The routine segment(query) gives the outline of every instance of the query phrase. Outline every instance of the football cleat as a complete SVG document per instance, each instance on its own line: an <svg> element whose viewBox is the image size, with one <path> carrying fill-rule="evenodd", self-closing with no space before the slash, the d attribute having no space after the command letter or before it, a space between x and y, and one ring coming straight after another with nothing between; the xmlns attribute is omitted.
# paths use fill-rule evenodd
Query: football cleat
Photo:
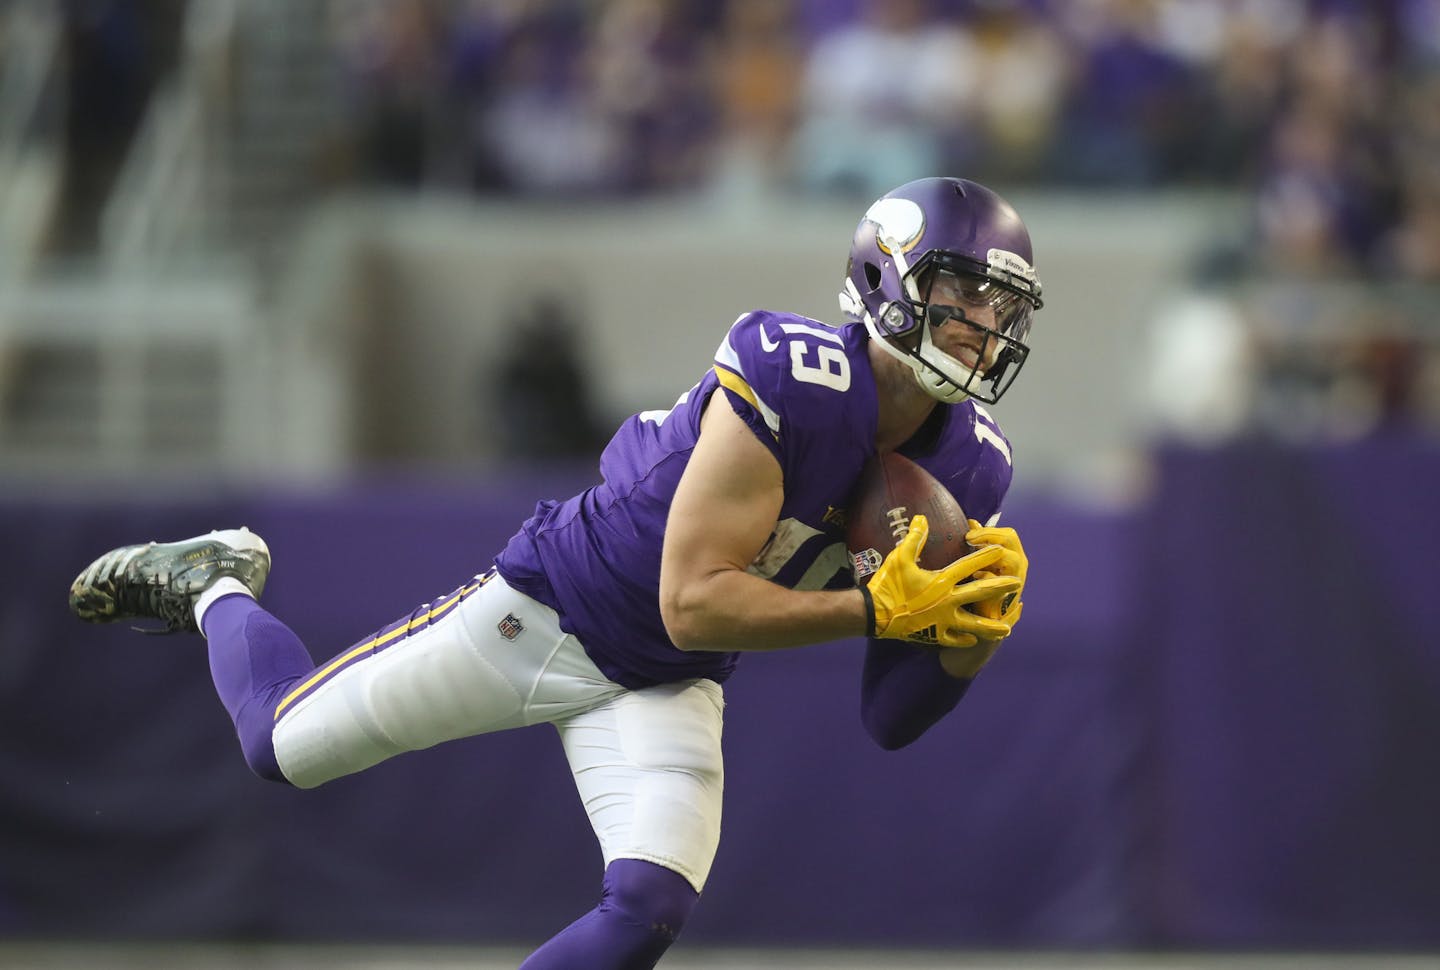
<svg viewBox="0 0 1440 970"><path fill-rule="evenodd" d="M198 632L193 610L194 598L223 577L234 577L258 598L266 581L271 563L268 547L259 536L242 527L237 530L214 531L207 535L176 542L124 546L105 553L86 568L72 584L69 596L70 611L86 622L106 623L125 618L150 618L164 621L165 628L141 630L155 633Z"/></svg>

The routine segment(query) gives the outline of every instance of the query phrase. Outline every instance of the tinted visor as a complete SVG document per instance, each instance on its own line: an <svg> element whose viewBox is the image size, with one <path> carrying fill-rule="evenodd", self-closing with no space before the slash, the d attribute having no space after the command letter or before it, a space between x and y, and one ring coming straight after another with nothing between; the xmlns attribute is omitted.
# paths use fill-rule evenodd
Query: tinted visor
<svg viewBox="0 0 1440 970"><path fill-rule="evenodd" d="M931 263L926 269L920 290L922 300L926 306L926 316L932 326L937 326L951 318L959 318L972 325L990 330L1013 341L1023 343L1028 339L1036 303L1030 295L1004 282L970 270L957 271L947 266Z"/></svg>
<svg viewBox="0 0 1440 970"><path fill-rule="evenodd" d="M996 403L1010 386L1028 356L1027 342L1035 309L1039 306L1038 287L1032 290L1027 282L1003 273L991 275L982 264L947 253L935 253L913 270L926 324L933 328L953 323L973 328L983 334L977 360L959 385L969 395L986 403Z"/></svg>

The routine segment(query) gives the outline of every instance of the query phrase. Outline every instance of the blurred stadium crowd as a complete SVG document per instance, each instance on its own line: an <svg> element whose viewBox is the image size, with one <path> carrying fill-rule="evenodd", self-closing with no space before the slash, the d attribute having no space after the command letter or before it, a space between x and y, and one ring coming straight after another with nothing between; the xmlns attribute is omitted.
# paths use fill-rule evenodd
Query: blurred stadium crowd
<svg viewBox="0 0 1440 970"><path fill-rule="evenodd" d="M1012 190L1240 192L1249 217L1195 271L1201 295L1158 322L1150 372L1159 424L1210 439L1262 427L1287 435L1354 434L1402 424L1440 428L1440 340L1435 327L1440 279L1440 0L329 0L324 8L323 55L340 93L338 117L315 136L310 160L317 192L355 189L515 198L549 204L645 197L871 197L920 173L959 173ZM68 132L70 238L80 246L150 86L164 73L187 3L95 0L66 4L73 91ZM1196 346L1222 350L1197 360Z"/></svg>
<svg viewBox="0 0 1440 970"><path fill-rule="evenodd" d="M343 77L349 113L332 132L327 176L400 189L438 187L546 199L650 193L776 190L872 197L919 172L960 172L995 184L1107 188L1246 185L1255 197L1256 256L1270 268L1325 274L1352 271L1415 279L1440 279L1440 0L558 0L332 0L327 4L332 65ZM72 126L74 138L105 128L115 148L138 119L147 83L163 72L185 4L93 0L66 5L78 110L90 124Z"/></svg>
<svg viewBox="0 0 1440 970"><path fill-rule="evenodd" d="M733 0L727 2L442 0L334 3L334 51L349 80L358 174L396 187L459 182L481 192L542 196L684 191L749 186L873 197L918 171L964 172L989 182L1098 187L1246 184L1255 192L1258 251L1272 267L1318 273L1366 270L1388 276L1440 279L1440 3L1430 0Z"/></svg>
<svg viewBox="0 0 1440 970"><path fill-rule="evenodd" d="M1250 195L1250 224L1218 247L1202 274L1227 280L1440 282L1440 1L1412 0L824 0L449 2L335 3L333 43L349 84L352 176L398 188L455 185L481 193L549 199L646 193L837 194L868 199L921 172L960 172L992 183L1086 189L1240 188ZM1351 434L1400 423L1440 424L1440 370L1433 331L1435 298L1376 293L1329 310L1270 290L1161 330L1154 369L1161 423L1210 439L1257 425L1288 435ZM1203 362L1194 338L1233 352Z"/></svg>

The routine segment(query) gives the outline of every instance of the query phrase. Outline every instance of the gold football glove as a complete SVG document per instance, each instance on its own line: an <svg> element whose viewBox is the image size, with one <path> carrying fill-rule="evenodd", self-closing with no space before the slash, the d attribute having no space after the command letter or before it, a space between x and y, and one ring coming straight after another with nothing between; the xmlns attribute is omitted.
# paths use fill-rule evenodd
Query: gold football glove
<svg viewBox="0 0 1440 970"><path fill-rule="evenodd" d="M969 519L970 530L965 538L973 547L996 545L1004 550L997 562L976 574L977 578L1013 577L1020 584L1011 592L976 601L971 607L974 612L989 619L1001 621L1013 628L1022 611L1021 595L1028 571L1028 559L1016 531L1012 528L984 527L977 520Z"/></svg>
<svg viewBox="0 0 1440 970"><path fill-rule="evenodd" d="M928 534L928 523L924 515L915 515L910 523L907 535L885 559L865 587L861 587L869 616L869 635L943 647L973 647L982 640L995 641L1008 635L1011 627L1005 620L978 615L965 608L970 604L990 600L1002 601L1020 589L1023 580L1009 575L972 579L974 573L995 567L1008 552L1003 545L987 545L936 571L920 567L917 559Z"/></svg>

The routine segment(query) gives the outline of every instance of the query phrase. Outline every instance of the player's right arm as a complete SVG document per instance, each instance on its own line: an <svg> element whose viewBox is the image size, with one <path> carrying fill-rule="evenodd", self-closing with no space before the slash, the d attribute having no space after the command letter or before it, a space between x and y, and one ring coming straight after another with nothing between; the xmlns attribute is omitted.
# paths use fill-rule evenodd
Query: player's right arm
<svg viewBox="0 0 1440 970"><path fill-rule="evenodd" d="M867 609L858 590L795 591L746 572L774 530L784 499L784 480L779 462L729 404L723 391L717 391L706 408L698 440L678 485L669 514L662 552L660 578L660 612L672 642L682 650L745 651L777 649L865 634Z"/></svg>
<svg viewBox="0 0 1440 970"><path fill-rule="evenodd" d="M807 324L774 327L772 318L747 314L733 325L715 360L720 384L706 404L696 441L673 496L662 547L659 588L660 614L672 642L682 650L731 651L769 650L862 635L921 640L941 646L970 647L979 639L1002 638L1010 629L1001 622L973 615L964 608L979 596L1008 592L1009 578L962 583L966 577L993 564L1003 551L991 545L940 571L923 570L915 560L924 538L924 521L912 523L912 537L889 555L866 590L804 591L792 589L747 572L775 531L786 496L782 461L798 423L809 436L824 433L830 421L844 420L840 397L850 389L848 366L836 339Z"/></svg>
<svg viewBox="0 0 1440 970"><path fill-rule="evenodd" d="M861 635L922 640L941 646L975 648L977 640L1000 639L1010 631L1003 622L970 614L965 604L1010 591L1017 581L1003 576L962 582L968 576L993 564L1003 550L990 545L939 571L924 570L915 560L927 532L923 517L917 517L906 540L892 552L865 590L795 591L746 572L772 533L784 499L783 473L776 459L718 391L706 408L696 446L677 487L668 518L662 552L659 589L661 616L672 642L681 650L750 651L777 649Z"/></svg>

